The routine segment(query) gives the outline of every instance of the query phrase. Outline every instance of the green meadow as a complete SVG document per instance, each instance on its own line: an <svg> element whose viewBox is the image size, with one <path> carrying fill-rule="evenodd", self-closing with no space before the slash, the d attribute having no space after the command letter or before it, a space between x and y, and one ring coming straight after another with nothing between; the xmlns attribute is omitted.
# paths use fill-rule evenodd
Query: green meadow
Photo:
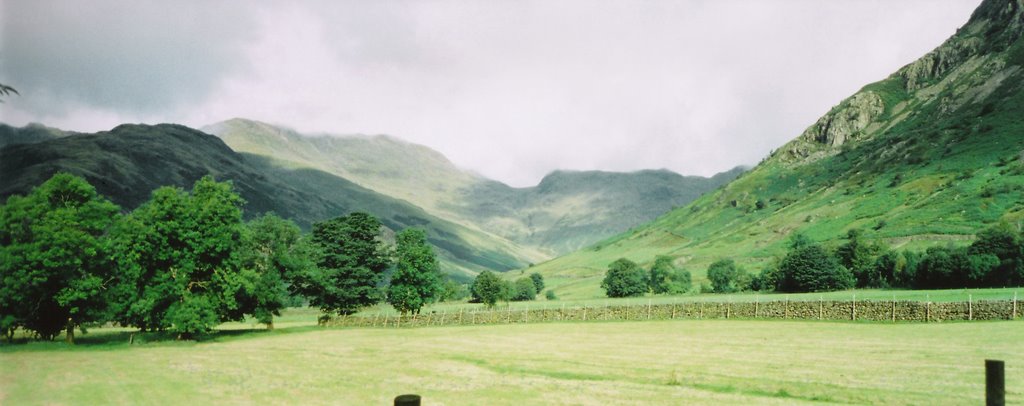
<svg viewBox="0 0 1024 406"><path fill-rule="evenodd" d="M389 404L397 394L418 393L426 405L531 404L979 404L984 396L984 358L1006 360L1007 404L1024 402L1024 353L1019 350L1024 324L1015 321L929 324L901 324L712 320L568 323L392 329L347 329L310 326L310 312L301 311L285 316L275 331L252 330L241 324L228 325L219 333L198 342L179 342L152 335L140 335L128 346L128 331L96 328L73 348L54 341L0 346L0 404L354 404Z"/></svg>

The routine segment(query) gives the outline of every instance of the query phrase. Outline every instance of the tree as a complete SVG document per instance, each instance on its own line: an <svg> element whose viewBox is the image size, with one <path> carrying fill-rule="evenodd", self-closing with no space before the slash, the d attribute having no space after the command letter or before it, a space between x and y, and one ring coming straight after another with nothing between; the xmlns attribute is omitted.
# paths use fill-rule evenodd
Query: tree
<svg viewBox="0 0 1024 406"><path fill-rule="evenodd" d="M23 197L12 195L0 209L0 329L9 340L18 326L25 328L48 340L65 330L68 343L74 343L74 329L88 323L105 321L109 319L107 289L115 277L109 259L109 232L120 211L117 206L97 194L96 190L83 179L67 173L58 173Z"/></svg>
<svg viewBox="0 0 1024 406"><path fill-rule="evenodd" d="M0 83L0 95L4 96L8 96L11 94L20 95L17 90L10 86ZM0 103L4 102L0 99Z"/></svg>
<svg viewBox="0 0 1024 406"><path fill-rule="evenodd" d="M458 301L466 299L469 295L469 290L465 284L461 284L447 277L441 284L439 301Z"/></svg>
<svg viewBox="0 0 1024 406"><path fill-rule="evenodd" d="M314 266L305 251L300 247L301 230L292 221L280 218L270 212L247 223L244 241L243 261L247 279L251 282L244 291L246 296L239 299L245 303L245 312L254 316L259 322L267 325L268 329L273 329L273 316L280 316L280 310L284 308L290 297L288 288L293 277Z"/></svg>
<svg viewBox="0 0 1024 406"><path fill-rule="evenodd" d="M519 278L514 282L511 300L516 301L530 301L535 299L537 293L535 285L531 278Z"/></svg>
<svg viewBox="0 0 1024 406"><path fill-rule="evenodd" d="M1024 240L1009 224L1002 222L978 233L976 239L968 249L968 254L974 257L986 255L991 255L998 259L998 264L994 266L990 275L988 275L985 282L987 286L1020 286L1024 281ZM976 261L985 261L978 258Z"/></svg>
<svg viewBox="0 0 1024 406"><path fill-rule="evenodd" d="M543 276L540 274L535 272L530 274L530 278L535 288L535 292L539 293L544 290L545 285Z"/></svg>
<svg viewBox="0 0 1024 406"><path fill-rule="evenodd" d="M858 229L850 229L847 234L848 242L837 248L836 255L842 265L852 272L856 279L856 287L873 287L875 288L883 286L883 280L875 271L875 261L880 252L884 251L884 248L878 245L864 242L862 238L862 231Z"/></svg>
<svg viewBox="0 0 1024 406"><path fill-rule="evenodd" d="M750 278L742 268L737 267L734 261L730 259L725 259L714 262L710 265L707 271L707 276L712 285L712 288L715 293L730 293L737 292L748 289L750 284Z"/></svg>
<svg viewBox="0 0 1024 406"><path fill-rule="evenodd" d="M605 276L600 286L606 290L607 297L621 297L640 296L647 292L648 288L647 277L646 272L635 263L625 258L621 258L610 264Z"/></svg>
<svg viewBox="0 0 1024 406"><path fill-rule="evenodd" d="M503 281L495 275L491 271L485 270L476 277L470 289L472 297L477 301L483 303L489 308L494 307L498 300L502 299L503 289Z"/></svg>
<svg viewBox="0 0 1024 406"><path fill-rule="evenodd" d="M378 303L383 296L379 286L385 272L390 265L389 255L379 239L381 223L369 213L355 212L350 214L314 224L312 232L312 241L318 253L317 266L295 277L297 291L309 298L311 306L317 306L325 313L336 313L342 315L352 314L361 308Z"/></svg>
<svg viewBox="0 0 1024 406"><path fill-rule="evenodd" d="M118 321L125 325L133 325L144 329L170 329L178 333L180 339L189 339L198 334L211 331L218 323L242 319L247 310L246 299L256 283L255 273L243 271L242 237L244 232L241 207L245 202L234 190L230 182L217 182L210 175L197 180L189 194L178 188L163 187L154 191L150 200L131 213L117 228L116 254L121 282L115 292Z"/></svg>
<svg viewBox="0 0 1024 406"><path fill-rule="evenodd" d="M791 250L779 264L776 286L777 290L784 292L803 292L828 291L848 289L854 287L855 281L853 274L839 263L837 259L818 244L808 243Z"/></svg>
<svg viewBox="0 0 1024 406"><path fill-rule="evenodd" d="M649 271L648 280L650 291L656 294L680 294L688 292L692 286L692 276L688 271L680 269L674 266L672 258L667 256L658 256Z"/></svg>
<svg viewBox="0 0 1024 406"><path fill-rule="evenodd" d="M428 245L425 232L420 229L405 229L396 236L396 252L397 264L389 285L387 301L397 310L404 314L409 313L418 314L423 305L437 300L440 294L440 273L437 259L432 248Z"/></svg>

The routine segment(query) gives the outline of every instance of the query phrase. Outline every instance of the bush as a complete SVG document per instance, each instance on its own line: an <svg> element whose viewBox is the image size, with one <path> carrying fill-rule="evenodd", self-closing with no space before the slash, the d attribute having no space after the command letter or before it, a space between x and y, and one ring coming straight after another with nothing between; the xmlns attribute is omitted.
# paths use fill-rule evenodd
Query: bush
<svg viewBox="0 0 1024 406"><path fill-rule="evenodd" d="M557 297L554 291L550 290L547 290L545 293L545 298L548 300L557 300Z"/></svg>
<svg viewBox="0 0 1024 406"><path fill-rule="evenodd" d="M607 297L621 297L640 296L647 292L648 286L646 272L635 263L625 258L621 258L610 264L602 283L601 287L606 290Z"/></svg>
<svg viewBox="0 0 1024 406"><path fill-rule="evenodd" d="M730 293L737 292L748 289L750 285L751 279L745 270L736 266L734 261L730 259L722 259L710 265L707 271L707 275L714 293Z"/></svg>
<svg viewBox="0 0 1024 406"><path fill-rule="evenodd" d="M776 289L783 292L807 292L840 290L852 288L856 282L852 273L840 264L837 259L819 245L811 243L792 249L780 263L778 271L779 278L776 282Z"/></svg>

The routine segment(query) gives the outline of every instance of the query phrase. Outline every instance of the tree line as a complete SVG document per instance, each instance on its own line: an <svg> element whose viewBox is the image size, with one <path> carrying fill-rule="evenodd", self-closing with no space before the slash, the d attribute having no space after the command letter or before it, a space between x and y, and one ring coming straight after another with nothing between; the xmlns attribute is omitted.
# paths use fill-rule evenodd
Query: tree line
<svg viewBox="0 0 1024 406"><path fill-rule="evenodd" d="M370 214L357 212L314 224L307 236L293 222L268 213L247 222L243 221L243 200L228 182L218 182L208 176L197 181L189 192L177 187L162 187L152 192L150 199L128 214L102 196L84 179L60 172L24 196L11 196L0 208L0 331L10 340L19 327L49 341L64 331L69 342L73 342L75 328L85 332L87 326L110 322L150 331L170 331L185 340L210 331L218 324L250 316L273 329L273 320L287 304L306 303L330 316L350 314L384 300L403 313L417 313L425 304L438 300L444 293L436 256L422 229L405 229L397 234L393 246L382 241L380 221Z"/></svg>
<svg viewBox="0 0 1024 406"><path fill-rule="evenodd" d="M852 229L846 233L845 242L831 250L801 234L795 234L790 238L788 250L784 256L776 259L759 274L751 274L730 259L721 259L711 264L707 270L708 283L700 287L700 292L729 293L742 291L815 292L863 288L938 289L1002 287L1024 285L1024 235L1008 223L998 223L978 233L975 240L968 246L947 245L928 248L924 252L908 250L893 250L880 241L865 241L862 230ZM656 293L643 270L637 265L625 259L620 259L610 265L602 286L610 297L635 296L651 292ZM670 258L659 258L654 267L660 260L671 264Z"/></svg>
<svg viewBox="0 0 1024 406"><path fill-rule="evenodd" d="M519 278L514 281L504 280L500 278L492 272L486 270L477 275L469 289L471 303L481 303L490 308L495 306L498 301L527 301L534 300L539 292L543 291L545 287L543 276L538 273L533 273L526 277ZM554 291L548 290L545 297L549 300L556 300Z"/></svg>

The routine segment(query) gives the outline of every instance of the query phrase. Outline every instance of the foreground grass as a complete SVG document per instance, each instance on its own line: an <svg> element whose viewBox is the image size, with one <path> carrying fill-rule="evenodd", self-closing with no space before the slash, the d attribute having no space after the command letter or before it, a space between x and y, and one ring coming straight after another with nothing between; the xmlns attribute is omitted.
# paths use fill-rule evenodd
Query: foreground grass
<svg viewBox="0 0 1024 406"><path fill-rule="evenodd" d="M930 324L877 324L816 322L693 320L683 321L583 323L391 329L325 329L313 327L280 328L273 332L229 332L200 343L158 342L128 347L123 341L68 347L56 342L0 347L4 367L0 372L0 404L139 404L220 403L387 404L398 394L411 392L423 395L427 404L797 404L802 403L979 404L984 394L984 358L1005 359L1009 404L1024 402L1024 353L1018 350L1024 322L998 322Z"/></svg>

